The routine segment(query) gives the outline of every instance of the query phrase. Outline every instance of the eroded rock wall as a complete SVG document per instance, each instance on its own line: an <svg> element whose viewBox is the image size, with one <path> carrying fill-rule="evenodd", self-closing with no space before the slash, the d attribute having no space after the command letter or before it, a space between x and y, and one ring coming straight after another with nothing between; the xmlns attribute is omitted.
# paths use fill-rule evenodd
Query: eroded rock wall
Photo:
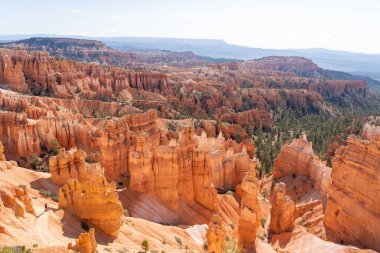
<svg viewBox="0 0 380 253"><path fill-rule="evenodd" d="M120 228L120 220L123 214L123 209L117 193L115 183L108 183L102 175L80 183L77 179L69 179L67 183L59 189L59 207L73 213L83 220L93 224L105 233L112 236L117 236Z"/></svg>
<svg viewBox="0 0 380 253"><path fill-rule="evenodd" d="M70 60L57 60L49 56L49 52L35 51L29 53L24 50L8 50L0 49L0 82L9 88L18 91L25 92L29 89L36 94L53 94L58 97L63 98L74 97L77 92L81 93L84 97L101 99L108 98L116 98L120 91L130 88L134 88L155 91L161 91L167 89L167 77L165 74L152 72L142 72L126 71L119 68L111 68L107 69L97 65L80 63Z"/></svg>
<svg viewBox="0 0 380 253"><path fill-rule="evenodd" d="M295 139L289 144L285 144L282 148L279 155L275 160L273 174L273 179L278 179L287 176L295 176L300 175L309 177L314 183L317 188L323 196L326 195L327 190L331 182L330 176L331 172L331 168L327 167L314 153L312 147L312 143L307 141L306 135L302 135L299 139Z"/></svg>
<svg viewBox="0 0 380 253"><path fill-rule="evenodd" d="M380 151L379 133L378 128L366 126L363 135L364 140L353 137L349 137L347 146L343 146L337 150L333 161L331 177L332 184L328 192L329 195L327 203L324 221L326 226L330 231L332 236L345 243L368 248L380 251L380 243L379 239L380 231L380 207L379 203L380 189L380 170L379 163Z"/></svg>
<svg viewBox="0 0 380 253"><path fill-rule="evenodd" d="M57 156L51 156L49 159L49 165L52 181L56 184L60 186L64 185L71 178L75 178L81 181L85 181L91 179L95 175L100 174L104 174L103 170L99 163L89 163L85 162L86 157L87 155L84 151L73 148L66 152L64 148L61 148Z"/></svg>

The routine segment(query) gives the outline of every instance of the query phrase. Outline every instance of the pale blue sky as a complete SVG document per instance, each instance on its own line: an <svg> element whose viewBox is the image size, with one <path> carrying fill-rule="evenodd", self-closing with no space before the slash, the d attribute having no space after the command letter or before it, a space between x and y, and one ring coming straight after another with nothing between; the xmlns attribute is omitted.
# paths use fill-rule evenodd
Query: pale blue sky
<svg viewBox="0 0 380 253"><path fill-rule="evenodd" d="M0 34L48 34L102 36L136 36L159 37L198 38L223 39L228 42L243 45L266 48L311 48L316 47L368 53L380 53L380 0L227 0L211 0L207 1L191 0L69 0L0 0Z"/></svg>

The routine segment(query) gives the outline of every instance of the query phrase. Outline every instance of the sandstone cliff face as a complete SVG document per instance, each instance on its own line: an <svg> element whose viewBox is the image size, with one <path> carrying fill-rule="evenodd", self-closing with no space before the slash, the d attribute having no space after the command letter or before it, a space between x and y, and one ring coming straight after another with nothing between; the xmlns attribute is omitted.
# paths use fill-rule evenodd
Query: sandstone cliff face
<svg viewBox="0 0 380 253"><path fill-rule="evenodd" d="M229 143L221 135L217 138L209 137L208 139L205 133L200 136L195 135L193 128L185 128L180 134L177 140L173 140L167 145L162 145L152 148L148 137L144 135L138 135L133 138L134 148L128 155L130 176L129 181L130 189L154 195L158 197L166 203L175 205L180 198L189 204L195 201L211 211L216 212L218 208L217 193L216 189L221 188L230 188L241 182L245 173L249 168L249 156L244 147L240 150L236 146L236 153L234 147L229 147Z"/></svg>
<svg viewBox="0 0 380 253"><path fill-rule="evenodd" d="M380 231L380 208L378 201L380 190L380 174L378 161L380 146L378 128L365 126L363 137L367 140L361 140L351 136L348 140L348 145L342 147L337 150L333 162L331 178L332 178L332 184L328 192L329 195L327 203L324 222L326 226L330 231L333 236L346 243L368 248L380 251L380 243L379 239Z"/></svg>
<svg viewBox="0 0 380 253"><path fill-rule="evenodd" d="M79 253L96 253L98 252L96 248L97 248L97 243L95 237L95 230L92 228L91 228L88 233L84 233L80 234L80 235L76 241L74 247L70 242L67 249L72 250Z"/></svg>
<svg viewBox="0 0 380 253"><path fill-rule="evenodd" d="M294 202L290 198L290 197L286 195L286 185L283 183L277 183L274 187L271 196L271 218L270 229L273 233L277 234L292 231L294 225L295 213L295 206Z"/></svg>
<svg viewBox="0 0 380 253"><path fill-rule="evenodd" d="M91 164L85 162L86 154L84 151L73 148L68 151L65 151L64 148L60 148L58 156L51 156L49 159L49 164L52 181L57 185L62 186L71 178L75 178L82 182L88 180L97 175L104 173L99 163L95 163Z"/></svg>
<svg viewBox="0 0 380 253"><path fill-rule="evenodd" d="M224 252L225 247L226 233L222 225L223 220L222 217L218 216L219 215L214 215L208 225L208 229L206 234L206 238L209 252L220 253Z"/></svg>
<svg viewBox="0 0 380 253"><path fill-rule="evenodd" d="M315 156L312 147L312 143L308 142L305 135L304 135L299 138L293 140L291 144L285 144L282 148L277 158L275 159L273 175L273 179L278 179L282 177L293 175L300 175L309 177L313 181L315 185L322 195L325 195L330 184L331 178L330 180L331 169L321 162L319 158Z"/></svg>
<svg viewBox="0 0 380 253"><path fill-rule="evenodd" d="M167 82L167 78L165 74L149 72L140 72L126 71L116 68L106 69L93 64L78 63L70 60L56 60L50 57L48 52L42 52L34 51L30 54L22 50L14 51L0 49L0 82L7 85L11 89L19 91L25 91L29 88L34 94L54 94L59 97L66 98L73 96L79 91L84 96L90 98L105 99L109 98L111 99L116 98L117 93L125 89L132 88L142 89L154 91L161 91L166 89Z"/></svg>
<svg viewBox="0 0 380 253"><path fill-rule="evenodd" d="M59 207L64 208L68 211L72 212L80 218L93 224L106 234L113 236L117 236L120 228L120 220L123 213L123 209L117 195L115 183L108 183L104 177L100 176L84 182L80 182L76 179L69 179L66 185L59 189Z"/></svg>
<svg viewBox="0 0 380 253"><path fill-rule="evenodd" d="M250 169L246 176L245 176L241 185L242 193L241 208L241 212L238 225L238 243L245 251L249 252L253 252L255 248L255 243L258 229L260 225L261 215L261 210L259 201L258 197L259 191L259 183L256 177L255 172L255 166L251 165Z"/></svg>
<svg viewBox="0 0 380 253"><path fill-rule="evenodd" d="M0 82L4 84L10 84L15 87L14 88L15 90L20 91L26 90L27 88L24 75L22 71L22 65L20 62L16 63L14 63L9 55L5 54L5 52L4 51L0 51L1 52L0 61Z"/></svg>
<svg viewBox="0 0 380 253"><path fill-rule="evenodd" d="M68 150L71 148L77 147L92 155L93 154L100 153L100 161L105 170L105 175L111 179L116 180L120 174L124 173L122 169L126 167L127 160L128 142L130 142L132 137L131 131L149 131L155 127L155 121L157 117L156 111L149 111L145 113L133 115L127 115L118 119L95 121L70 112L63 106L58 112L56 109L57 104L50 106L52 101L46 101L46 105L43 101L35 100L35 106L30 106L30 100L23 99L28 97L23 96L20 100L18 96L4 97L4 105L8 111L4 111L0 112L0 139L7 148L5 152L8 157L16 160L21 164L27 165L30 155L43 153L43 147L49 148L53 140L57 140L59 145ZM153 137L159 136L159 130L155 129L155 134L152 134ZM20 106L12 106L11 101L15 101ZM28 113L15 113L21 110Z"/></svg>

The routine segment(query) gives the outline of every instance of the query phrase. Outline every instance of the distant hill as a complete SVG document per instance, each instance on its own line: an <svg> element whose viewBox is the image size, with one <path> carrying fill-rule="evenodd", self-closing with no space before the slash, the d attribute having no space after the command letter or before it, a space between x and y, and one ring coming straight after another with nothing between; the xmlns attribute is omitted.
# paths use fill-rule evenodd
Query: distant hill
<svg viewBox="0 0 380 253"><path fill-rule="evenodd" d="M22 40L17 40L17 42L6 42L3 44L10 45L15 44L20 45L25 44L30 48L34 48L39 49L43 47L54 49L62 49L70 47L73 48L78 48L98 50L105 50L110 49L104 42L96 40L81 39L69 38L56 38L36 37Z"/></svg>
<svg viewBox="0 0 380 253"><path fill-rule="evenodd" d="M118 50L107 46L104 42L97 40L92 40L72 38L31 37L33 38L13 41L0 42L0 47L14 50L41 51L47 51L52 56L60 58L70 58L78 61L91 62L96 62L102 64L108 64L133 68L152 68L158 65L164 65L181 67L200 66L208 63L229 61L226 59L216 59L209 57L199 56L190 51L181 52L177 52L165 50L144 50L132 51Z"/></svg>
<svg viewBox="0 0 380 253"><path fill-rule="evenodd" d="M12 41L36 37L55 37L99 40L103 41L106 45L118 50L166 50L180 52L191 51L198 55L216 58L223 58L245 60L262 58L268 56L301 56L311 59L319 65L324 68L348 72L354 74L368 76L372 78L380 80L380 54L369 54L355 53L322 49L292 49L280 50L256 48L236 45L227 43L222 40L196 39L160 38L140 37L88 37L72 35L52 35L0 35L0 41Z"/></svg>
<svg viewBox="0 0 380 253"><path fill-rule="evenodd" d="M228 58L244 60L256 59L268 56L301 56L312 60L320 66L324 68L347 72L358 75L368 76L372 78L380 80L380 55L374 55L322 49L297 49L281 50L254 48L230 44L220 40L205 40L183 39L153 38L142 38L125 37L121 38L96 38L104 41L107 45L116 49L125 50L131 50L162 49L174 51L183 51L188 50L192 51L196 54L206 56L217 58Z"/></svg>
<svg viewBox="0 0 380 253"><path fill-rule="evenodd" d="M195 39L160 38L138 37L94 37L72 36L50 35L38 35L40 37L55 37L99 40L103 42L108 46L120 50L167 50L177 52L193 51L196 55L220 59L224 58L229 59L245 60L256 59L269 56L301 56L312 60L322 68L346 72L354 75L365 76L375 79L380 80L380 55L374 54L367 54L328 50L326 49L294 49L280 50L256 48L229 44L221 40ZM36 35L0 35L0 41L13 41L28 38ZM378 90L377 82L370 81L369 85Z"/></svg>

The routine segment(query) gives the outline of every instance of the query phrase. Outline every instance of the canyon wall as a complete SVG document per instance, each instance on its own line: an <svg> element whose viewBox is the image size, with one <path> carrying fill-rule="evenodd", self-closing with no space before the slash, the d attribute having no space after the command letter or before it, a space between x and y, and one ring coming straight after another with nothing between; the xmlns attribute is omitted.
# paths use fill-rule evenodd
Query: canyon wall
<svg viewBox="0 0 380 253"><path fill-rule="evenodd" d="M380 208L379 204L380 188L380 171L379 167L380 147L380 135L379 127L373 127L366 125L364 129L363 139L359 139L355 137L349 137L347 146L343 146L336 151L331 173L332 185L328 192L328 198L324 221L327 228L330 232L332 237L346 244L350 244L375 250L380 252L380 243L379 239L380 231Z"/></svg>
<svg viewBox="0 0 380 253"><path fill-rule="evenodd" d="M303 135L299 138L293 140L290 144L286 144L282 147L280 152L274 163L273 179L277 179L288 176L295 176L300 175L309 177L314 183L314 184L323 196L326 195L328 187L331 183L330 175L331 173L331 168L327 167L314 153L312 147L312 143L307 141L306 136L307 135Z"/></svg>
<svg viewBox="0 0 380 253"><path fill-rule="evenodd" d="M64 185L71 178L75 178L81 181L85 181L90 179L94 176L98 174L104 174L104 173L99 163L89 163L85 162L86 157L87 155L84 151L73 148L66 152L64 148L61 148L57 156L51 156L49 159L49 167L51 175L52 181L56 184L60 186Z"/></svg>

